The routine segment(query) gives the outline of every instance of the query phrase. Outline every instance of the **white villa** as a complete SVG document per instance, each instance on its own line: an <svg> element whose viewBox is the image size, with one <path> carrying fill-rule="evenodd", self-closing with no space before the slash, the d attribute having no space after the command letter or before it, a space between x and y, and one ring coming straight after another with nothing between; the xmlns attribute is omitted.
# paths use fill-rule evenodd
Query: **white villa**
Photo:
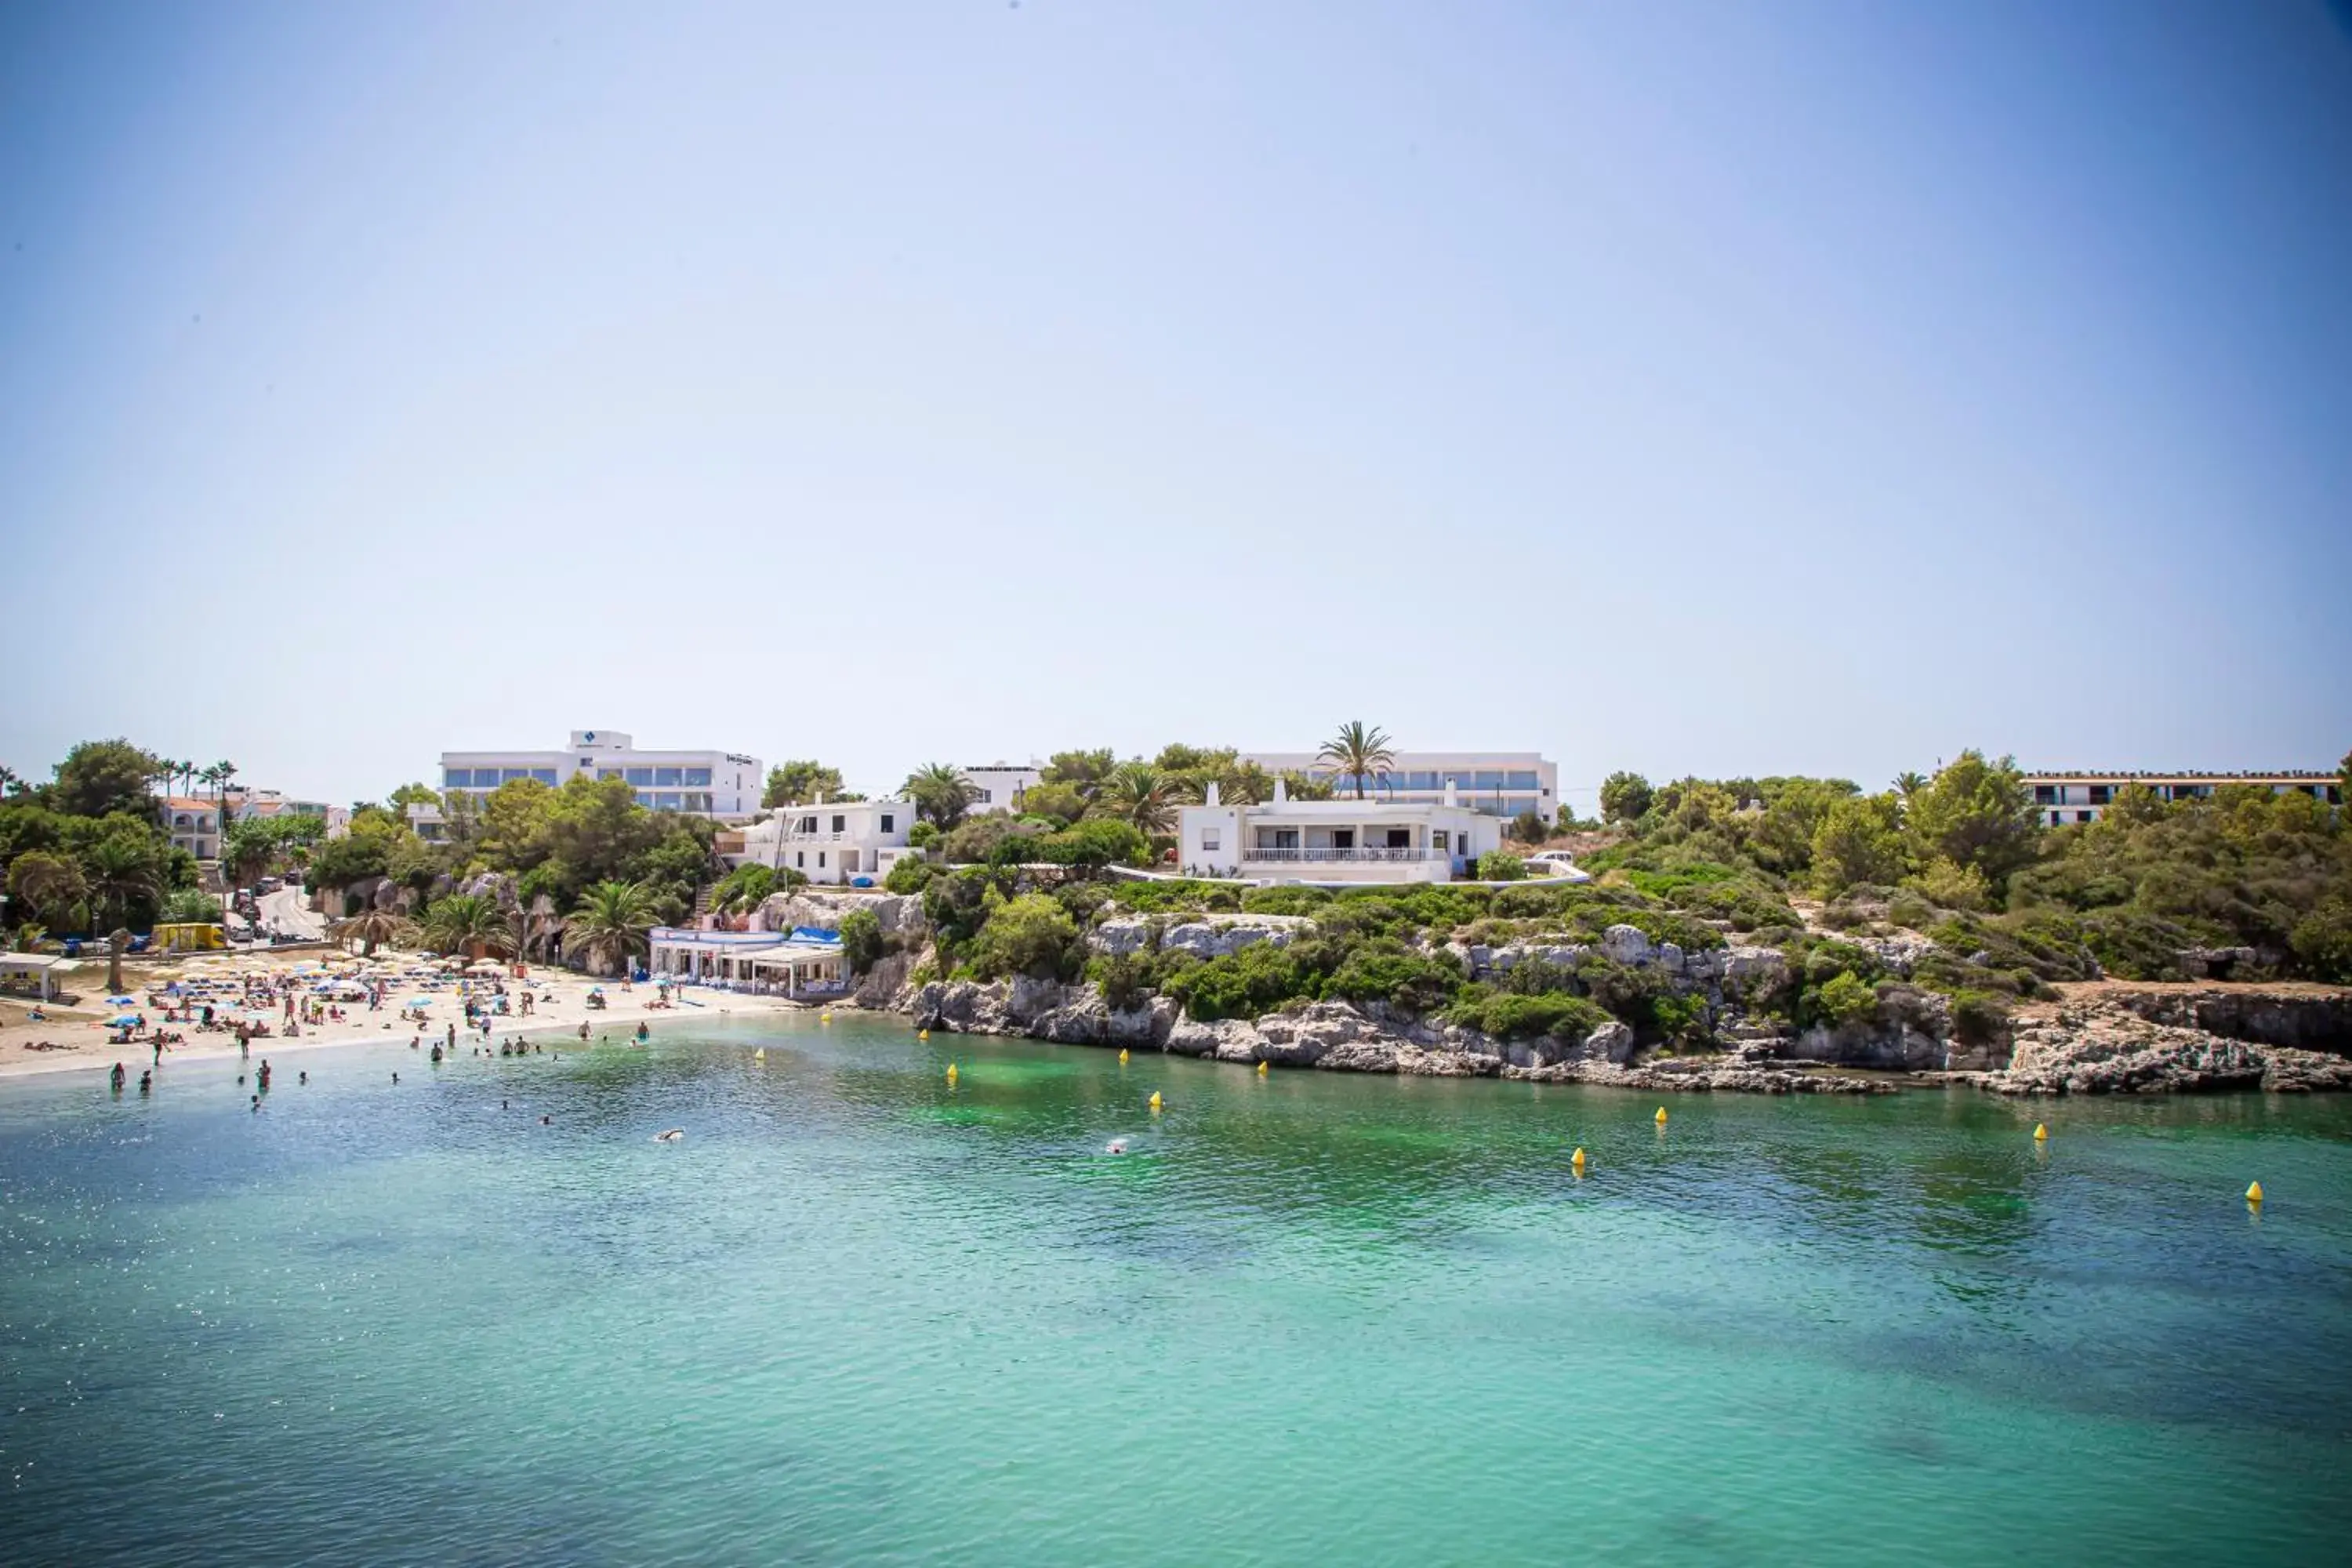
<svg viewBox="0 0 2352 1568"><path fill-rule="evenodd" d="M1023 794L1040 781L1043 766L1035 762L1024 765L1000 762L992 763L970 765L961 769L961 778L968 792L970 810L975 814L1014 811Z"/></svg>
<svg viewBox="0 0 2352 1568"><path fill-rule="evenodd" d="M220 815L221 803L217 797L167 795L160 804L163 824L172 847L187 851L200 860L215 860L219 858L221 836Z"/></svg>
<svg viewBox="0 0 2352 1568"><path fill-rule="evenodd" d="M1282 882L1350 883L1443 882L1473 873L1477 857L1500 848L1504 820L1462 804L1450 787L1436 803L1366 800L1292 801L1278 781L1274 802L1223 805L1212 784L1206 803L1181 811L1179 856L1181 865L1202 874Z"/></svg>
<svg viewBox="0 0 2352 1568"><path fill-rule="evenodd" d="M842 994L848 987L838 934L803 929L791 931L724 931L661 927L651 931L648 969L655 980L690 981L721 985L730 989L791 997L822 997Z"/></svg>
<svg viewBox="0 0 2352 1568"><path fill-rule="evenodd" d="M724 855L730 865L756 864L797 871L818 884L853 883L864 878L878 883L901 856L911 853L908 842L917 812L911 802L892 799L831 803L821 800L810 805L782 807L741 831L742 847Z"/></svg>

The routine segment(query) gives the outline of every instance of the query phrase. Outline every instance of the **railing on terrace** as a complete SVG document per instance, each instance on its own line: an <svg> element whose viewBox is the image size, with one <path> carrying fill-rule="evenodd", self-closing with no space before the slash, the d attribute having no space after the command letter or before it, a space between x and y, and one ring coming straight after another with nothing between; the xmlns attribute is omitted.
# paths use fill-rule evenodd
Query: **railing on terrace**
<svg viewBox="0 0 2352 1568"><path fill-rule="evenodd" d="M1406 862L1453 858L1449 852L1442 850L1376 847L1354 848L1244 847L1242 858L1248 862Z"/></svg>

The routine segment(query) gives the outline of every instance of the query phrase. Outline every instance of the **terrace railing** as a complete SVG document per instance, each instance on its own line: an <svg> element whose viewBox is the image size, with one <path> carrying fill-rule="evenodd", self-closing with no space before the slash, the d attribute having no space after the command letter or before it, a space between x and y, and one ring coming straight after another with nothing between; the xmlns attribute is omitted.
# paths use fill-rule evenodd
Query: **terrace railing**
<svg viewBox="0 0 2352 1568"><path fill-rule="evenodd" d="M1244 847L1242 856L1244 862L1309 863L1352 862L1413 862L1453 858L1448 851L1404 847L1369 847L1349 848Z"/></svg>

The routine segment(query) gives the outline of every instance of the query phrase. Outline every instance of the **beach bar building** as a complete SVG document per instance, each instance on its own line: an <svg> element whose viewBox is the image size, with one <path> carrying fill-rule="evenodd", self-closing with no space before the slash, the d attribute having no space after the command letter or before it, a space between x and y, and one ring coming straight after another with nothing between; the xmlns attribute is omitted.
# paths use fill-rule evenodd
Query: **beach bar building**
<svg viewBox="0 0 2352 1568"><path fill-rule="evenodd" d="M841 995L847 990L847 973L838 933L803 926L790 932L709 931L660 927L651 932L648 969L653 980L708 984L737 991L812 999Z"/></svg>

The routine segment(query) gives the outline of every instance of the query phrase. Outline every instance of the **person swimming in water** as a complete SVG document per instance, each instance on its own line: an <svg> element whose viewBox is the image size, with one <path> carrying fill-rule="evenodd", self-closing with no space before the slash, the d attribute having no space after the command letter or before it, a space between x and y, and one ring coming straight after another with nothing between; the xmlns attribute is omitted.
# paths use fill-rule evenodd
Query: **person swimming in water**
<svg viewBox="0 0 2352 1568"><path fill-rule="evenodd" d="M307 1070L303 1070L298 1073L298 1086L307 1086Z"/></svg>
<svg viewBox="0 0 2352 1568"><path fill-rule="evenodd" d="M119 1062L113 1066L110 1074L110 1090L119 1094L124 1088L127 1076L125 1068Z"/></svg>
<svg viewBox="0 0 2352 1568"><path fill-rule="evenodd" d="M1128 1148L1127 1141L1123 1138L1113 1140L1107 1147L1107 1152L1115 1155L1122 1155L1127 1152Z"/></svg>
<svg viewBox="0 0 2352 1568"><path fill-rule="evenodd" d="M646 1023L641 1021L637 1026L635 1034L636 1042L642 1045L646 1043L650 1038L649 1029Z"/></svg>
<svg viewBox="0 0 2352 1568"><path fill-rule="evenodd" d="M148 1094L152 1089L152 1075L151 1071L142 1070L139 1089L142 1095Z"/></svg>
<svg viewBox="0 0 2352 1568"><path fill-rule="evenodd" d="M654 1141L667 1142L681 1141L684 1135L682 1129L673 1128L656 1134Z"/></svg>

